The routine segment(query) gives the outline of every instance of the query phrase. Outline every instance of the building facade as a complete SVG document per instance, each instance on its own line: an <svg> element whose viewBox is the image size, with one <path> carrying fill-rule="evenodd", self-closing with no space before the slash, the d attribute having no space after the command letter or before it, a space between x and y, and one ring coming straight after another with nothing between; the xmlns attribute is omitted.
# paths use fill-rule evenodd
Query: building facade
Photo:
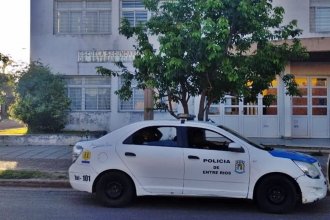
<svg viewBox="0 0 330 220"><path fill-rule="evenodd" d="M115 69L114 61L122 61L130 70L134 70L132 64L135 53L133 47L134 42L119 34L118 30L121 18L126 17L132 25L145 21L150 17L150 13L145 10L141 0L31 0L31 61L39 61L51 68L53 72L63 74L67 83L67 93L71 100L71 111L69 115L69 122L66 129L71 130L103 130L110 131L135 121L143 120L144 98L143 90L133 89L133 97L128 101L121 100L113 93L120 87L120 79L116 77L102 77L96 73L96 67L100 66ZM254 137L303 137L330 138L330 111L329 100L330 88L329 84L330 76L330 1L322 0L273 0L273 5L281 5L286 11L283 23L287 23L295 18L298 22L298 27L303 30L301 41L310 54L310 58L303 62L292 62L286 67L285 73L293 73L302 92L302 97L291 97L286 95L284 86L280 79L274 80L272 88L259 95L257 103L248 103L235 97L226 96L225 101L211 106L209 118L218 123L223 124L247 136ZM266 92L277 96L277 101L267 108L263 104L263 96ZM156 111L154 118L171 118L168 113ZM191 104L196 113L197 106L193 100Z"/></svg>

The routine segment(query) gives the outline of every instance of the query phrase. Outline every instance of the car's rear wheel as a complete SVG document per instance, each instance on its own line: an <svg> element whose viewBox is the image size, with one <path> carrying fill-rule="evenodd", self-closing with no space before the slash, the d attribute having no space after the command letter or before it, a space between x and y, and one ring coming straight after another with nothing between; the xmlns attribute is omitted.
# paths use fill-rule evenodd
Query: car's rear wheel
<svg viewBox="0 0 330 220"><path fill-rule="evenodd" d="M116 172L111 172L103 175L97 183L96 188L96 195L99 200L105 205L111 207L122 207L127 205L131 203L136 195L134 184L132 180L126 175L122 173Z"/></svg>
<svg viewBox="0 0 330 220"><path fill-rule="evenodd" d="M294 184L291 180L284 176L280 175L273 175L265 178L258 184L256 191L255 198L258 205L261 210L272 213L285 213L293 210L297 203L298 198L299 198L297 190Z"/></svg>

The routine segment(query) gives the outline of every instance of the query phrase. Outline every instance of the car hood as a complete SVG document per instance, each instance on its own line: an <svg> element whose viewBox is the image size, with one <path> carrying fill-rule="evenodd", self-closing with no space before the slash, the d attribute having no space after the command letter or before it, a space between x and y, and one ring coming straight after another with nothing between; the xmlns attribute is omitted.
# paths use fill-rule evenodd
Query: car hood
<svg viewBox="0 0 330 220"><path fill-rule="evenodd" d="M312 164L318 161L317 160L317 159L309 155L301 153L288 151L282 150L273 150L268 152L275 157L285 158L293 160L298 161L304 162Z"/></svg>

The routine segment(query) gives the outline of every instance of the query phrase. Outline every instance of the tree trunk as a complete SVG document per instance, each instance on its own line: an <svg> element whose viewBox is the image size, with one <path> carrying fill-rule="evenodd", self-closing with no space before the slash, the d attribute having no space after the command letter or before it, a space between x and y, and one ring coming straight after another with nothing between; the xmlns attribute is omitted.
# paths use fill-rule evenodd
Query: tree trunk
<svg viewBox="0 0 330 220"><path fill-rule="evenodd" d="M0 120L3 120L8 118L7 109L8 111L6 104L1 104L0 107Z"/></svg>
<svg viewBox="0 0 330 220"><path fill-rule="evenodd" d="M188 102L185 100L181 102L183 109L184 113L183 111L184 114L189 114Z"/></svg>
<svg viewBox="0 0 330 220"><path fill-rule="evenodd" d="M204 120L204 116L205 102L205 92L204 90L201 94L201 97L199 105L198 120L198 121L202 121Z"/></svg>
<svg viewBox="0 0 330 220"><path fill-rule="evenodd" d="M209 114L209 108L208 106L205 110L205 121L209 121L209 116L208 118Z"/></svg>
<svg viewBox="0 0 330 220"><path fill-rule="evenodd" d="M144 91L144 120L152 120L154 119L153 108L154 107L153 100L153 90L149 88L146 88Z"/></svg>

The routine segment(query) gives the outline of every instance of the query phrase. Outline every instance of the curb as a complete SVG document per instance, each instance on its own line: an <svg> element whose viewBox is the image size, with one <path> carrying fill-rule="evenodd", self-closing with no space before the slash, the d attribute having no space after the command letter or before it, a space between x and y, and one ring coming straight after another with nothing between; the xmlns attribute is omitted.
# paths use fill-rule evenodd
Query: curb
<svg viewBox="0 0 330 220"><path fill-rule="evenodd" d="M20 180L12 179L4 179L0 180L0 186L7 187L24 187L43 188L71 188L71 186L68 180L58 180L38 179L18 179Z"/></svg>

